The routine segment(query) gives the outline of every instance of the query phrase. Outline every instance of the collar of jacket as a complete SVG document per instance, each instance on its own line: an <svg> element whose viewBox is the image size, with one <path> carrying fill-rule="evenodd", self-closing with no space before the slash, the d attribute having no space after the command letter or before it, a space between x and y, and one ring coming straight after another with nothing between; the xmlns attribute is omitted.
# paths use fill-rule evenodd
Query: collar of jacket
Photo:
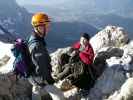
<svg viewBox="0 0 133 100"><path fill-rule="evenodd" d="M32 34L30 40L36 40L43 43L44 46L46 46L46 43L44 38L42 37L40 37L33 33L33 36Z"/></svg>

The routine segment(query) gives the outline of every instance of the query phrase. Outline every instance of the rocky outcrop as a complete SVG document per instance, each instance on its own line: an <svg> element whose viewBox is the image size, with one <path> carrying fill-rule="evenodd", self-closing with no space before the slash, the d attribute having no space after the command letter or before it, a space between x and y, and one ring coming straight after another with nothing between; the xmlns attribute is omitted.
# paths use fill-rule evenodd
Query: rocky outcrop
<svg viewBox="0 0 133 100"><path fill-rule="evenodd" d="M58 70L59 66L59 62L60 56L64 53L68 53L70 51L71 47L66 47L68 48L61 48L56 50L58 51L56 51L50 55L51 57L51 62L53 73L52 74L54 78L54 75L57 75L59 71Z"/></svg>
<svg viewBox="0 0 133 100"><path fill-rule="evenodd" d="M7 63L10 59L10 57L6 55L0 59L0 67L6 65L4 64L8 64Z"/></svg>
<svg viewBox="0 0 133 100"><path fill-rule="evenodd" d="M94 87L91 91L88 97L92 99L90 100L99 100L108 99L106 98L117 90L119 90L124 83L128 78L132 77L133 73L132 75L133 71L132 66L133 62L132 60L132 56L130 55L123 54L123 56L122 57L118 57L114 56L108 59L106 59L106 65L107 67L103 73L99 78L96 83ZM118 100L114 98L114 99L111 100ZM126 100L128 99L123 99Z"/></svg>
<svg viewBox="0 0 133 100"><path fill-rule="evenodd" d="M106 100L133 100L133 78L130 78L127 80L126 81L122 86L120 90L115 91L113 95L112 95Z"/></svg>
<svg viewBox="0 0 133 100"><path fill-rule="evenodd" d="M102 30L95 35L95 36L91 38L90 43L91 43L93 48L95 52L95 53L99 51L100 49L104 47L113 46L118 47L123 46L128 43L128 39L129 40L127 32L121 27L113 26L106 26L105 29Z"/></svg>
<svg viewBox="0 0 133 100"><path fill-rule="evenodd" d="M31 90L32 92L32 87L26 79L20 79L19 81L15 81L10 74L2 74L4 75L0 75L0 100L2 99L3 100L23 100L21 99L25 100L29 100L30 96L32 95Z"/></svg>
<svg viewBox="0 0 133 100"><path fill-rule="evenodd" d="M130 39L130 42L127 35L123 28L115 26L107 26L107 27L94 36L91 40L91 43L95 51L95 57L94 62L92 66L94 67L96 73L95 73L98 79L97 80L93 88L88 92L89 91L82 92L76 87L71 85L68 80L61 80L59 81L53 86L48 85L45 87L43 92L45 92L49 93L52 98L55 98L52 100L64 100L62 99L66 98L69 100L79 100L83 99L88 100L132 100L132 90L133 78L132 80L133 74L133 67L132 69L133 63L133 43ZM5 99L10 100L20 100L24 99L25 100L29 100L30 97L32 93L31 90L32 87L26 79L21 79L18 81L14 81L10 75L9 74L11 70L12 69L5 74L1 74L0 77L0 99L5 100ZM52 74L55 79L55 74L58 74L59 61L61 54L65 53L69 53L70 49L70 47L66 47L68 48L61 48L59 49L55 52L50 55L52 60L51 63L53 72ZM8 63L4 66L3 65L0 69L4 68L2 67L9 68L6 65L10 63ZM14 58L10 54L10 56L10 60ZM88 95L84 96L84 93Z"/></svg>

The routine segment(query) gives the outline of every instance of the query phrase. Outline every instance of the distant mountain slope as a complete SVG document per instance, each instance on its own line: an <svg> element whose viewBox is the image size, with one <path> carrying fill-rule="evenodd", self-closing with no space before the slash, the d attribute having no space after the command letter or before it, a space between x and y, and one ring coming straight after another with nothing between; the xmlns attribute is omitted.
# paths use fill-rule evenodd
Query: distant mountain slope
<svg viewBox="0 0 133 100"><path fill-rule="evenodd" d="M48 13L52 19L53 20L59 22L65 21L68 22L74 22L76 21L86 23L98 28L103 28L108 24L121 26L125 28L129 33L131 35L128 35L133 37L132 32L133 34L133 27L132 29L133 23L133 1L131 0L101 0L103 1L95 0L87 0L83 1L79 0L69 0L65 1L63 0L62 2L60 1L55 4L51 2L51 4L41 4L44 6L34 5L24 5L25 8L32 12L41 11Z"/></svg>
<svg viewBox="0 0 133 100"><path fill-rule="evenodd" d="M6 42L10 42L11 43L16 39L17 35L15 33L14 35L12 34L2 26L0 24L0 41Z"/></svg>
<svg viewBox="0 0 133 100"><path fill-rule="evenodd" d="M70 11L65 13L69 14L68 13L70 12L71 14L73 11L74 15L76 13L82 12L82 14L87 13L102 13L106 14L108 13L112 13L125 16L126 17L130 17L132 15L133 9L133 1L131 0L101 0L103 1L99 0L83 0L85 1L77 0L58 0L58 2L54 0L50 1L48 1L43 3L39 5L39 2L37 5L32 3L33 4L29 4L25 5L27 4L24 5L23 3L24 7L25 7L30 11L34 12L40 10L47 11L45 12L49 11L50 12L55 10L56 11L60 13L61 10L64 11L62 10L66 11Z"/></svg>
<svg viewBox="0 0 133 100"><path fill-rule="evenodd" d="M3 0L1 1L0 2L0 25L1 25L8 30L13 34L16 34L22 36L26 36L26 34L30 32L31 29L30 24L30 20L31 14L29 13L28 12L25 8L19 6L16 2L16 0Z"/></svg>
<svg viewBox="0 0 133 100"><path fill-rule="evenodd" d="M72 43L78 40L79 40L81 33L86 32L92 36L98 32L98 30L94 27L90 25L85 23L75 22L55 22L51 23L51 28L49 33L46 39L47 41L48 46L54 48L64 47L70 45L68 46L72 45Z"/></svg>
<svg viewBox="0 0 133 100"><path fill-rule="evenodd" d="M124 18L124 17L112 14L107 14L103 15L95 15L95 17L93 17L93 21L92 19L91 21L89 17L88 19L91 25L95 26L99 28L102 28L108 25L114 25L124 27L124 29L128 32L129 36L129 37L133 38L133 33L132 35L133 31L133 27L132 29L133 23L133 19L129 18Z"/></svg>

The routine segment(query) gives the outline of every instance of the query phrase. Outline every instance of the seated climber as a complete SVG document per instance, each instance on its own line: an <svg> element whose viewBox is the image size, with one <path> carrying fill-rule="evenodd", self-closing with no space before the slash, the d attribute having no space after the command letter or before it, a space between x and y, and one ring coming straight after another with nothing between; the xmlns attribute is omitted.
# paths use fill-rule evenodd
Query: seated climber
<svg viewBox="0 0 133 100"><path fill-rule="evenodd" d="M93 86L89 84L93 84L95 79L94 80L93 70L91 66L92 62L93 64L94 54L93 49L90 44L89 42L90 38L90 37L87 33L83 33L81 36L80 41L76 42L72 47L71 51L72 53L70 55L64 54L61 55L61 62L60 60L62 67L61 65L60 72L57 76L58 79L62 79L67 78L74 81L71 82L73 83L71 84L75 85L80 88L89 88L89 86ZM90 79L94 81L91 83Z"/></svg>

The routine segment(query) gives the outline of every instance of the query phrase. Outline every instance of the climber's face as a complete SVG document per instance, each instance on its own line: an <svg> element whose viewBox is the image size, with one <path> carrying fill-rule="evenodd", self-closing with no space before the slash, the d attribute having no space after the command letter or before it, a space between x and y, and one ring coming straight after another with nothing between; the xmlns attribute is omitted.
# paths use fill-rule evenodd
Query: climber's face
<svg viewBox="0 0 133 100"><path fill-rule="evenodd" d="M80 43L82 46L86 46L88 44L88 40L86 38L82 37L80 39Z"/></svg>
<svg viewBox="0 0 133 100"><path fill-rule="evenodd" d="M37 34L38 35L41 37L45 37L47 34L49 30L49 23L48 23L44 25L40 25L35 28L35 31Z"/></svg>

